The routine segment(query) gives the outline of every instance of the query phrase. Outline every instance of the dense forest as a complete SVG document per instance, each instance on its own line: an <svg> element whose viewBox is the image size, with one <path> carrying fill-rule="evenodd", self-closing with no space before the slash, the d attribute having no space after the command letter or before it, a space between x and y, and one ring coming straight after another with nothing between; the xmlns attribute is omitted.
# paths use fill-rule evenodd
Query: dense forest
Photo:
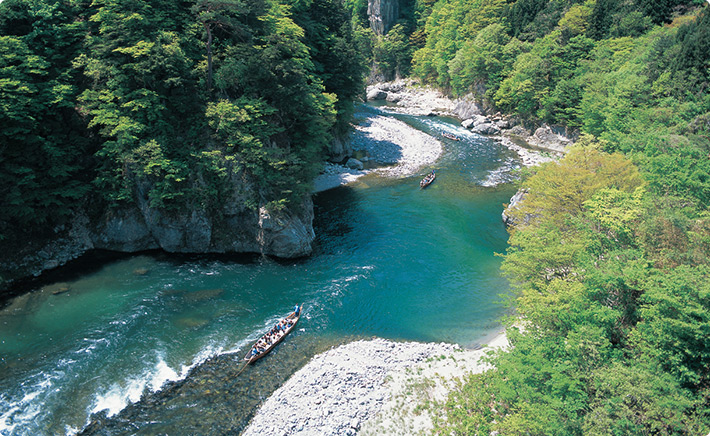
<svg viewBox="0 0 710 436"><path fill-rule="evenodd" d="M0 238L8 243L62 223L79 203L103 210L135 199L138 189L146 190L151 206L166 209L218 207L235 187L225 181L236 178L253 188L245 201L249 207L266 204L274 210L310 192L310 183L319 170L328 141L347 127L353 101L362 90L363 62L354 48L348 12L335 0L194 0L176 1L116 0L5 0L0 3L0 173Z"/></svg>

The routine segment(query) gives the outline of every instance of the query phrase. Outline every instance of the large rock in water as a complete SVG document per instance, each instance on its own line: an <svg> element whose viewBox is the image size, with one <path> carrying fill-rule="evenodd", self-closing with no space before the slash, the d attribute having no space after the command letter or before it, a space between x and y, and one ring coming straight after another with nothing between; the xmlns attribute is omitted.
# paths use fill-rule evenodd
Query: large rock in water
<svg viewBox="0 0 710 436"><path fill-rule="evenodd" d="M367 100L371 101L374 100L384 100L388 97L388 93L376 87L370 87L367 91L366 96Z"/></svg>
<svg viewBox="0 0 710 436"><path fill-rule="evenodd" d="M502 220L506 226L516 226L521 224L518 220L513 217L512 211L519 208L521 203L528 191L525 188L518 190L510 200L510 202L507 206L502 213ZM534 216L530 214L526 214L523 220L522 224L528 224Z"/></svg>
<svg viewBox="0 0 710 436"><path fill-rule="evenodd" d="M471 129L475 128L477 126L484 124L491 123L491 120L487 116L481 115L472 115L471 117L464 120L461 124L464 128Z"/></svg>
<svg viewBox="0 0 710 436"><path fill-rule="evenodd" d="M368 6L367 13L371 27L374 33L378 35L384 35L389 31L396 22L399 17L399 0L368 0Z"/></svg>
<svg viewBox="0 0 710 436"><path fill-rule="evenodd" d="M500 133L500 128L496 124L492 123L483 123L474 126L471 130L472 132L484 135L495 135Z"/></svg>

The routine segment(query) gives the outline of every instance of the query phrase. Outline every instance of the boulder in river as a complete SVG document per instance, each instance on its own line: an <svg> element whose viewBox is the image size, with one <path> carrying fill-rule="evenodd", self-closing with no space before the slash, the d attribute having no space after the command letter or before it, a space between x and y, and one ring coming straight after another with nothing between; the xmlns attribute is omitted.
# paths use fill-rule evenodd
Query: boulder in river
<svg viewBox="0 0 710 436"><path fill-rule="evenodd" d="M481 115L474 115L466 119L460 124L465 128L469 129L473 129L478 126L491 123L491 120L487 116Z"/></svg>
<svg viewBox="0 0 710 436"><path fill-rule="evenodd" d="M206 289L195 291L189 292L184 294L184 298L189 301L195 302L208 300L216 298L220 296L224 293L224 289L220 288L215 289Z"/></svg>
<svg viewBox="0 0 710 436"><path fill-rule="evenodd" d="M363 170L364 166L364 165L360 160L353 158L349 158L347 162L346 161L346 166L351 169L359 170Z"/></svg>
<svg viewBox="0 0 710 436"><path fill-rule="evenodd" d="M372 88L367 91L367 99L368 101L375 100L385 100L388 96L387 92L384 91L378 88Z"/></svg>
<svg viewBox="0 0 710 436"><path fill-rule="evenodd" d="M477 125L471 129L472 132L484 135L495 135L500 133L500 128L496 124L492 123L483 123Z"/></svg>

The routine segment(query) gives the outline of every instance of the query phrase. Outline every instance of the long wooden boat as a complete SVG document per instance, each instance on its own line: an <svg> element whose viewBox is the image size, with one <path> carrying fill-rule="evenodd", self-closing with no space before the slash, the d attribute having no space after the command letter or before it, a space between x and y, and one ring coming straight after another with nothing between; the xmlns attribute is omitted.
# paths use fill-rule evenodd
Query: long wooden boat
<svg viewBox="0 0 710 436"><path fill-rule="evenodd" d="M442 136L448 139L456 141L458 141L461 139L456 136L447 132L443 133L442 132Z"/></svg>
<svg viewBox="0 0 710 436"><path fill-rule="evenodd" d="M252 347L244 358L247 363L250 364L255 362L267 354L281 342L295 327L302 313L302 309L303 305L299 306L298 307L297 311L292 312L280 321L268 332L259 339ZM278 325L287 325L282 330L278 330ZM263 347L259 346L260 342L262 344L267 344ZM256 349L256 353L252 352Z"/></svg>
<svg viewBox="0 0 710 436"><path fill-rule="evenodd" d="M420 188L423 189L430 185L434 180L436 177L436 175L434 171L433 171L423 179L420 182Z"/></svg>

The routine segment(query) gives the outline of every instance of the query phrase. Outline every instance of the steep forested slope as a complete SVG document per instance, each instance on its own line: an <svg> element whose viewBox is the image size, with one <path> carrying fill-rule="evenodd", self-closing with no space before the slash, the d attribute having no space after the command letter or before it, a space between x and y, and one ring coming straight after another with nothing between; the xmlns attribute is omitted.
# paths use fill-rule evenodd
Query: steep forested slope
<svg viewBox="0 0 710 436"><path fill-rule="evenodd" d="M215 209L239 187L227 182L239 179L251 189L243 197L247 208L265 204L275 210L307 194L330 137L346 127L353 100L361 88L362 63L352 47L349 17L338 1L222 0L150 1L136 0L6 0L0 3L0 181L0 238L10 242L62 223L81 200L101 210L134 201L138 192L146 188L151 207L167 210Z"/></svg>

